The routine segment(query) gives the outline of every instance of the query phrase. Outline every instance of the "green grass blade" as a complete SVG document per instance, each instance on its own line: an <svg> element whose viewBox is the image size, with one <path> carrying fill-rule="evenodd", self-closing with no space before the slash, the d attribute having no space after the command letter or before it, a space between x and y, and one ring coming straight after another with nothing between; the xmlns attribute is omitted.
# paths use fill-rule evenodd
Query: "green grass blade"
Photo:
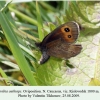
<svg viewBox="0 0 100 100"><path fill-rule="evenodd" d="M63 9L64 15L66 12L66 8L68 11L69 5L69 1L63 1Z"/></svg>
<svg viewBox="0 0 100 100"><path fill-rule="evenodd" d="M1 68L0 69L0 75L2 76L2 80L4 80L4 82L6 85L13 86L13 85L7 76Z"/></svg>
<svg viewBox="0 0 100 100"><path fill-rule="evenodd" d="M48 4L49 3L43 2L39 2L41 5L47 9L52 11L54 12L58 11L53 7Z"/></svg>
<svg viewBox="0 0 100 100"><path fill-rule="evenodd" d="M23 18L28 21L28 22L33 24L37 26L37 21L31 18L20 12L10 7L9 6L9 10L13 12L19 16L19 17Z"/></svg>
<svg viewBox="0 0 100 100"><path fill-rule="evenodd" d="M20 68L26 79L30 85L37 85L36 81L33 76L33 74L32 74L28 64L23 54L21 49L20 48L18 44L17 39L14 33L14 31L8 19L9 19L4 12L0 12L0 23L3 30L6 38L10 46L12 52ZM0 8L1 8L4 6L0 4Z"/></svg>
<svg viewBox="0 0 100 100"><path fill-rule="evenodd" d="M36 2L36 8L37 16L38 26L38 30L39 38L41 41L44 37L43 33L42 32L42 22L41 15L39 9L38 2Z"/></svg>

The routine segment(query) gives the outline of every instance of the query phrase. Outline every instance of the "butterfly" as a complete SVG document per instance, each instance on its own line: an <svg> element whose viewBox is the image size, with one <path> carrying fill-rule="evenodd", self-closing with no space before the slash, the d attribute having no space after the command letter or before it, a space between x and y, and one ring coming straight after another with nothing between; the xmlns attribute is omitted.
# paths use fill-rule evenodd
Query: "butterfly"
<svg viewBox="0 0 100 100"><path fill-rule="evenodd" d="M79 25L76 22L72 21L61 25L55 29L50 33L46 36L44 38L42 41L43 42L37 43L34 44L38 47L39 47L40 51L41 51L42 55L39 62L41 64L45 63L50 57L51 56L59 58L66 59L66 60L72 57L74 57L80 53L82 49L82 45L78 44L75 44L75 42L77 39L79 35L80 31Z"/></svg>

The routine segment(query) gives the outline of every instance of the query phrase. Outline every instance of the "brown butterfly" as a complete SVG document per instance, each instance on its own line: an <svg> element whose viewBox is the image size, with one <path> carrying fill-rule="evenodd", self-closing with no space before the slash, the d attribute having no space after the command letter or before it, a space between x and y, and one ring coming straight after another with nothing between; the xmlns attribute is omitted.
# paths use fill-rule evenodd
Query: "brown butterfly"
<svg viewBox="0 0 100 100"><path fill-rule="evenodd" d="M42 64L46 62L50 57L51 56L53 56L59 58L63 58L67 60L68 59L77 55L81 52L82 46L78 44L74 44L74 43L78 37L80 30L79 31L79 26L76 22L72 21L70 22L66 22L68 23L62 24L62 25L58 27L45 37L42 42L38 43L35 43L37 47L39 47L41 51L42 55L40 59L40 64Z"/></svg>

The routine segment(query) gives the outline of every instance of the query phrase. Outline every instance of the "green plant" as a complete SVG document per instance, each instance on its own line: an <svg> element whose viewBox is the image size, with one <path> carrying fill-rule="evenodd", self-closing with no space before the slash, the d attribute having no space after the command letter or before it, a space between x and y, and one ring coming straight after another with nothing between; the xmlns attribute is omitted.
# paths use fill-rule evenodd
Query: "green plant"
<svg viewBox="0 0 100 100"><path fill-rule="evenodd" d="M99 64L100 54L99 45L100 38L99 40L100 35L99 30L100 32L99 23L100 20L99 15L100 3L95 1L94 2L84 1L85 2L79 1L69 1L71 2L63 1L58 1L57 4L56 8L52 6L49 3L51 2L47 2L39 1L41 2L36 2L16 4L10 4L9 6L9 10L15 13L14 19L12 20L11 16L8 10L1 11L0 22L2 28L1 33L1 40L0 45L2 45L8 48L6 54L4 49L1 49L1 53L4 58L3 60L1 57L1 63L5 64L4 61L6 61L8 66L9 64L8 62L16 61L18 64L17 69L15 66L17 64L9 66L13 66L13 69L10 69L10 72L16 72L14 71L20 72L21 69L21 71L25 77L23 82L17 82L18 85L40 85L44 86L44 85L48 86L67 85L73 86L78 85L100 85L100 81ZM77 42L80 44L82 44L83 48L82 52L77 56L72 58L67 61L62 60L57 58L51 57L49 61L42 65L38 64L41 54L39 50L35 47L34 43L38 41L42 41L43 38L54 29L61 24L69 21L73 21L73 20L80 24L81 28L80 35ZM0 70L1 75L4 79L5 77L4 73L3 75L3 70ZM3 5L3 6L0 6L1 10L4 6L4 3L2 4L0 2L0 5ZM13 53L15 60L11 59ZM13 76L10 76L11 81L15 82L11 77ZM6 70L6 73L9 73L9 70ZM28 83L26 83L25 78L27 79ZM10 54L10 57L6 56ZM7 19L5 23L5 20L2 19ZM9 27L5 26L8 25ZM25 59L26 57L27 61ZM22 63L22 65L19 64ZM21 52L20 50L21 47Z"/></svg>

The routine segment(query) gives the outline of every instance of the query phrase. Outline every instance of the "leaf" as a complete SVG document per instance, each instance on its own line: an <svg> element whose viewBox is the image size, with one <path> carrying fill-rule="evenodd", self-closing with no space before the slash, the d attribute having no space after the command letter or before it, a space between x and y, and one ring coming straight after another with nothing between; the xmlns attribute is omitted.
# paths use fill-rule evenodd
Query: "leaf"
<svg viewBox="0 0 100 100"><path fill-rule="evenodd" d="M89 84L89 86L100 86L100 81L97 79L92 78Z"/></svg>
<svg viewBox="0 0 100 100"><path fill-rule="evenodd" d="M77 44L81 44L83 48L81 53L75 57L69 59L70 64L71 64L75 67L73 68L66 67L66 63L65 65L62 60L57 58L51 57L45 64L41 65L37 64L36 73L35 72L36 79L39 85L48 85L55 86L59 85L68 86L87 86L92 84L93 85L99 85L100 77L100 31L99 27L100 25L95 23L94 25L94 22L98 22L97 23L100 21L100 18L96 16L100 15L99 13L100 9L100 4L99 2L95 2L91 4L87 5L84 2L84 9L80 9L83 4L83 2L79 2L81 6L78 7L80 8L76 8L81 10L81 15L80 17L74 13L73 14L78 21L80 20L81 25L85 26L83 30L81 30L81 34L78 39ZM37 60L39 60L41 55L38 51L39 55L37 58ZM96 84L91 82L94 82L90 79L95 79L93 80L97 83ZM75 4L74 6L76 7ZM93 15L96 14L95 16ZM85 17L82 16L84 15ZM88 7L88 11L87 9ZM95 9L97 10L94 10ZM85 13L86 12L88 13ZM79 17L76 17L77 16ZM82 17L84 18L81 18Z"/></svg>

